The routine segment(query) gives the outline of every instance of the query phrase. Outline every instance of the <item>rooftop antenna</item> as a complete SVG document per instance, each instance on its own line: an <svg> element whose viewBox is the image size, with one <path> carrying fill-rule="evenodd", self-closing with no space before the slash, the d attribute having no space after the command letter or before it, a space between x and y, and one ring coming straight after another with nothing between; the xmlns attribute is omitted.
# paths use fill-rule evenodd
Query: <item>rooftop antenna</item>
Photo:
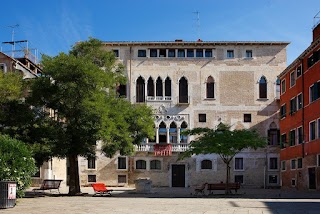
<svg viewBox="0 0 320 214"><path fill-rule="evenodd" d="M320 11L314 16L313 21L314 22L313 25L314 23L313 28L315 28L320 22Z"/></svg>
<svg viewBox="0 0 320 214"><path fill-rule="evenodd" d="M4 42L10 44L12 45L12 57L14 57L15 46L14 37L15 32L15 28L19 27L19 24L14 25L7 26L5 26L12 29L12 38L11 42Z"/></svg>
<svg viewBox="0 0 320 214"><path fill-rule="evenodd" d="M195 18L196 24L196 30L197 36L198 38L196 39L200 39L200 12L198 11L194 11L196 12L192 12L196 15L196 20Z"/></svg>

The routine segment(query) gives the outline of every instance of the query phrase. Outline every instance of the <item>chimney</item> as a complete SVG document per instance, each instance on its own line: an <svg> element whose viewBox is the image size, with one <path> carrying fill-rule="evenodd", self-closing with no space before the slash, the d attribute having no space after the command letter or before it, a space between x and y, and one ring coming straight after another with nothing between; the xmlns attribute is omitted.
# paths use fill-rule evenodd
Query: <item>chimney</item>
<svg viewBox="0 0 320 214"><path fill-rule="evenodd" d="M315 26L313 29L313 42L317 40L320 36L320 23L319 23L316 25Z"/></svg>
<svg viewBox="0 0 320 214"><path fill-rule="evenodd" d="M313 20L314 24L313 31L313 38L312 42L315 42L320 36L320 11L314 16Z"/></svg>

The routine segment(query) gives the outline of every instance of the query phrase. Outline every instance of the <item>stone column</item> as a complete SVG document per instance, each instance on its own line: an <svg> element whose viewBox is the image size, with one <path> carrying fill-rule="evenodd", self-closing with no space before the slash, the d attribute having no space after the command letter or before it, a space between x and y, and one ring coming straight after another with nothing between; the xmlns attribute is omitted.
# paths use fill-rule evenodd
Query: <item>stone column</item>
<svg viewBox="0 0 320 214"><path fill-rule="evenodd" d="M167 138L167 144L171 143L170 142L170 137L169 133L170 135L169 129L171 128L167 128L166 130Z"/></svg>
<svg viewBox="0 0 320 214"><path fill-rule="evenodd" d="M159 144L159 127L156 127L156 144Z"/></svg>
<svg viewBox="0 0 320 214"><path fill-rule="evenodd" d="M180 127L177 127L177 144L180 144Z"/></svg>

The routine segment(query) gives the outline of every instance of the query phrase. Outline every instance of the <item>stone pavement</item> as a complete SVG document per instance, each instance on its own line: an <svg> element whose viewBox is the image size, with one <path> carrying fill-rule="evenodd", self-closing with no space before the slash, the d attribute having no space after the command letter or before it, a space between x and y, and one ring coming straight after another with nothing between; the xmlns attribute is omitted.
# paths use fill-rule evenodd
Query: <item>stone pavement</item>
<svg viewBox="0 0 320 214"><path fill-rule="evenodd" d="M287 214L291 213L312 214L320 213L320 192L295 192L297 191L285 192L280 190L244 189L235 195L225 197L222 192L218 192L212 195L203 197L196 197L190 194L194 191L189 188L153 188L152 193L146 194L136 193L134 189L114 188L113 196L109 197L92 197L93 192L92 188L82 188L82 192L89 193L83 196L70 197L64 194L59 195L55 193L47 194L43 197L38 196L27 198L18 199L17 204L14 208L4 209L0 210L1 214L62 214L66 213L71 214L121 213L134 213L145 214L162 213L177 214L181 213L186 214L196 214L200 213L205 214L220 214L231 213L240 214L244 213L249 214L258 214L262 213L277 214ZM66 193L68 189L62 189L62 192Z"/></svg>

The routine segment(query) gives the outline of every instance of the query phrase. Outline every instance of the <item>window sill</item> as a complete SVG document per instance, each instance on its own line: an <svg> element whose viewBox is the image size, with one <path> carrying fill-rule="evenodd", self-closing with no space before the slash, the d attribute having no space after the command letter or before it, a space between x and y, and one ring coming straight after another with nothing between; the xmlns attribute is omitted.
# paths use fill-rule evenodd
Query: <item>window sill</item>
<svg viewBox="0 0 320 214"><path fill-rule="evenodd" d="M115 169L118 171L127 171L129 169Z"/></svg>
<svg viewBox="0 0 320 214"><path fill-rule="evenodd" d="M253 60L255 58L253 57L245 57L242 59L247 60Z"/></svg>
<svg viewBox="0 0 320 214"><path fill-rule="evenodd" d="M242 169L234 169L235 172L244 172L246 170Z"/></svg>
<svg viewBox="0 0 320 214"><path fill-rule="evenodd" d="M268 101L270 99L266 98L258 98L257 101Z"/></svg>
<svg viewBox="0 0 320 214"><path fill-rule="evenodd" d="M213 98L206 98L203 100L208 101L215 101L217 99Z"/></svg>
<svg viewBox="0 0 320 214"><path fill-rule="evenodd" d="M279 171L279 169L268 169L269 172L275 172Z"/></svg>

